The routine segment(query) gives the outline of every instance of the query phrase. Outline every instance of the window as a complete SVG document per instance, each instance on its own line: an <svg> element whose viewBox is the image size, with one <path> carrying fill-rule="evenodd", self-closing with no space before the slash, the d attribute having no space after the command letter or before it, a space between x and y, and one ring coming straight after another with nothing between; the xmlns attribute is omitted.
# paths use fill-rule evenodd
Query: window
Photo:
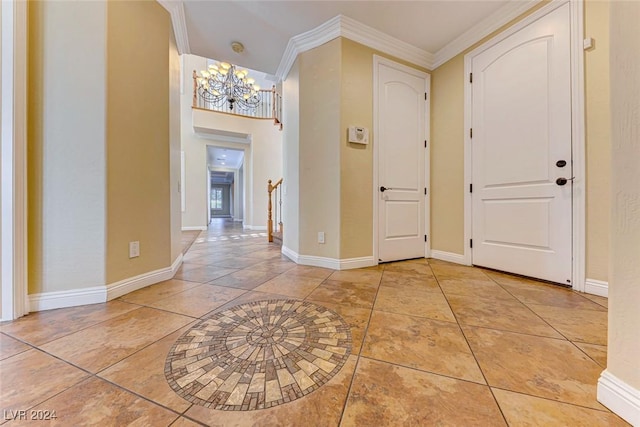
<svg viewBox="0 0 640 427"><path fill-rule="evenodd" d="M222 210L222 188L212 188L211 191L211 209L216 210Z"/></svg>

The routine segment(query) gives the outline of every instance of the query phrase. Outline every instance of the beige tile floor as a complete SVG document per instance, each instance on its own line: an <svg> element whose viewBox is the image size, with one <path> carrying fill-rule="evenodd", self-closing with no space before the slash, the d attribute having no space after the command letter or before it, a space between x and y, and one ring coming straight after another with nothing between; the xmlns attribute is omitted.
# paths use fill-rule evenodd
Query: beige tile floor
<svg viewBox="0 0 640 427"><path fill-rule="evenodd" d="M16 321L0 325L0 424L21 425L28 422L7 420L20 410L55 411L59 425L224 426L365 426L382 425L433 426L586 426L627 425L596 401L596 382L606 363L607 299L576 293L571 290L495 272L432 260L416 260L342 272L296 265L280 255L280 247L268 244L263 233L245 232L238 227L220 222L192 242L195 233L184 234L185 263L174 279L131 293L109 303L34 313ZM295 401L262 411L218 411L189 403L170 389L164 374L165 359L174 342L201 318L240 303L275 298L305 299L335 311L352 327L353 352L337 375L319 389Z"/></svg>

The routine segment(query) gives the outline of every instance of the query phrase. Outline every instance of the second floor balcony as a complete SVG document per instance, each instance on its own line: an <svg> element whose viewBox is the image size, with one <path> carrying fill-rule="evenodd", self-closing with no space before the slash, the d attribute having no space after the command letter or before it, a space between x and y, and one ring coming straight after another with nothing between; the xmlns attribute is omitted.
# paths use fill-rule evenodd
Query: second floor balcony
<svg viewBox="0 0 640 427"><path fill-rule="evenodd" d="M270 89L258 89L251 97L251 104L235 100L231 97L225 97L217 95L219 92L214 91L213 89L205 90L195 69L193 72L193 108L208 110L223 113L259 119L270 119L274 121L274 125L279 126L282 130L282 97L277 91L275 85Z"/></svg>

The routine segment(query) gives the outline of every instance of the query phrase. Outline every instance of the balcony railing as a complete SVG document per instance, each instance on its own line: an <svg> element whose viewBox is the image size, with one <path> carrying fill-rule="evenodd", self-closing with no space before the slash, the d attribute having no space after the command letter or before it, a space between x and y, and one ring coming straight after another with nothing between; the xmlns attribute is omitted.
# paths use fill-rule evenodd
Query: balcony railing
<svg viewBox="0 0 640 427"><path fill-rule="evenodd" d="M274 125L278 125L282 130L282 97L276 90L274 85L271 90L259 89L258 95L260 99L260 103L255 109L245 110L236 105L232 111L229 106L229 103L225 102L220 106L213 103L202 98L198 92L197 87L197 74L194 69L193 76L194 81L193 90L193 107L230 114L260 119L270 119L274 120Z"/></svg>

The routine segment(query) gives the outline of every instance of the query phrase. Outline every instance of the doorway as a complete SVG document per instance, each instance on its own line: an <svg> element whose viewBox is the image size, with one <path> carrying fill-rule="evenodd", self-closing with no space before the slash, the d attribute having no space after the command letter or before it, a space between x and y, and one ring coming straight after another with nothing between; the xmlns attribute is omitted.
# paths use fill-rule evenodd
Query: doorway
<svg viewBox="0 0 640 427"><path fill-rule="evenodd" d="M427 137L429 133L429 98L430 78L428 74L381 57L374 55L374 134L376 139L374 145L374 254L380 263L428 256L428 231L429 217L428 204L429 151Z"/></svg>
<svg viewBox="0 0 640 427"><path fill-rule="evenodd" d="M228 218L238 222L242 222L245 202L244 173L244 151L229 148L207 145L207 223L209 224L213 218Z"/></svg>
<svg viewBox="0 0 640 427"><path fill-rule="evenodd" d="M471 264L568 285L574 285L576 266L575 254L576 230L576 184L584 175L580 166L580 137L575 134L577 110L575 84L576 76L572 53L572 17L575 12L569 2L542 9L511 29L465 56L466 78L465 124L468 131L465 147L465 170L468 192L465 208L467 218L468 260Z"/></svg>

